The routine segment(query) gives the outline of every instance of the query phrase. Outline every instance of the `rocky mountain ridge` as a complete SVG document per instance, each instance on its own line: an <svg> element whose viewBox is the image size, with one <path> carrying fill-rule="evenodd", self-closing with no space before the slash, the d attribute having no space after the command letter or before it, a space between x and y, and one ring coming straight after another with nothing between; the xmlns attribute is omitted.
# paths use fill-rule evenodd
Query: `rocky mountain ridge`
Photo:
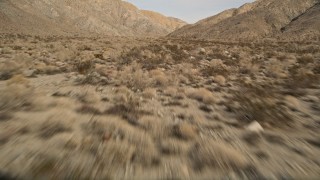
<svg viewBox="0 0 320 180"><path fill-rule="evenodd" d="M98 34L113 35L136 36L158 36L165 35L182 26L187 23L180 20L167 17L157 13L142 11L130 3L120 0L33 0L2 0L0 3L0 14L2 27L0 28L0 32L12 32L34 34L68 34L72 33L89 34L95 33Z"/></svg>
<svg viewBox="0 0 320 180"><path fill-rule="evenodd" d="M226 39L239 39L237 38L245 39L252 38L273 37L286 36L290 33L283 33L283 27L287 27L286 31L291 32L298 32L303 34L295 34L293 35L303 36L305 32L312 32L309 36L320 36L320 31L318 27L319 21L310 19L317 19L320 13L317 9L320 0L284 0L280 1L274 0L258 0L254 2L246 4L237 9L230 9L216 15L200 21L192 25L187 25L171 33L170 36L175 37L181 37L209 39L221 38ZM291 26L287 26L292 22L299 17L299 24L305 21L303 15L311 9L315 8L309 16L308 26L300 27L306 30L290 30ZM298 29L300 26L293 26Z"/></svg>

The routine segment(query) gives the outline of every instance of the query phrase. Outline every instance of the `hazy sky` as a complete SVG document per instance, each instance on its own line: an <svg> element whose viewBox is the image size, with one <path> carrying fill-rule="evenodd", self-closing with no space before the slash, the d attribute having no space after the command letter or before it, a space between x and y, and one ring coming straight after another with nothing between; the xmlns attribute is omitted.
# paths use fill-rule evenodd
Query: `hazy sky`
<svg viewBox="0 0 320 180"><path fill-rule="evenodd" d="M159 12L167 16L171 16L179 18L190 23L192 23L204 18L214 15L224 10L235 7L238 7L245 3L249 2L253 2L255 0L126 0L137 6L138 8L148 10Z"/></svg>

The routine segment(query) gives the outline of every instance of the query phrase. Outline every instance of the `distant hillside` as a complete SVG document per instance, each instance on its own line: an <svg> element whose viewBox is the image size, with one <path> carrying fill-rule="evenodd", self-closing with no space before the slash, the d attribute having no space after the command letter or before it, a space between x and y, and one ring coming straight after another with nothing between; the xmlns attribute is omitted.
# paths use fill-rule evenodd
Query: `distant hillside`
<svg viewBox="0 0 320 180"><path fill-rule="evenodd" d="M284 35L287 36L293 36L297 34L298 34L305 37L311 37L316 34L320 35L320 3L318 3L303 14L295 19L294 19L286 26L281 29Z"/></svg>
<svg viewBox="0 0 320 180"><path fill-rule="evenodd" d="M33 0L0 0L0 32L20 32L34 34L61 34L80 33L89 34L94 33L110 35L149 36L156 36L165 35L186 24L186 23L180 20L169 17L166 17L160 14L148 11L141 11L133 5L127 2L120 0Z"/></svg>
<svg viewBox="0 0 320 180"><path fill-rule="evenodd" d="M319 35L319 21L315 20L313 16L318 17L320 12L316 7L319 0L258 0L254 2L246 4L237 9L229 9L219 14L200 21L192 25L187 25L173 32L168 36L177 37L185 37L210 39L221 38L237 39L241 38L243 39L265 37L272 37L282 35L283 29L285 26L288 32L304 33L304 30L299 31L299 26L306 20L308 20L307 27L302 27L302 29L309 29L308 32L312 29L312 35ZM298 22L299 25L294 26L294 21L297 17L303 16ZM310 13L305 19L303 15L314 8L313 13ZM295 27L297 30L290 30L290 29ZM290 23L293 23L291 26Z"/></svg>

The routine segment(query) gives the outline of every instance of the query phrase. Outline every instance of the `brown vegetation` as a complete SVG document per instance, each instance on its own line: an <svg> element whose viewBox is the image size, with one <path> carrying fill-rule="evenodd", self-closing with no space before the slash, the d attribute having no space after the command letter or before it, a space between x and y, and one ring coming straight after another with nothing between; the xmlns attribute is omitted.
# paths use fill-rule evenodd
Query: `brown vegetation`
<svg viewBox="0 0 320 180"><path fill-rule="evenodd" d="M265 40L232 42L226 41L190 40L161 38L157 39L140 39L120 37L44 37L0 35L0 72L1 76L0 87L0 169L19 178L36 179L55 177L59 179L146 179L150 178L163 179L208 179L213 178L248 179L281 178L285 175L308 177L319 176L318 158L320 154L315 134L319 134L319 56L319 43L312 41L300 42ZM13 62L14 66L5 66Z"/></svg>

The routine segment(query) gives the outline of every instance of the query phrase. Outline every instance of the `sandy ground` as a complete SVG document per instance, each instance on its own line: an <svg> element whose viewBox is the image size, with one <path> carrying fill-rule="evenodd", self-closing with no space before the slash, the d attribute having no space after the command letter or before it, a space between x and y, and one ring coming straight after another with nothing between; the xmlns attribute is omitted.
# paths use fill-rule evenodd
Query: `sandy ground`
<svg viewBox="0 0 320 180"><path fill-rule="evenodd" d="M320 47L318 42L275 42L267 40L252 42L191 41L179 39L138 39L119 37L38 37L19 35L0 35L0 177L26 179L209 179L266 179L307 178L316 179L320 177Z"/></svg>

